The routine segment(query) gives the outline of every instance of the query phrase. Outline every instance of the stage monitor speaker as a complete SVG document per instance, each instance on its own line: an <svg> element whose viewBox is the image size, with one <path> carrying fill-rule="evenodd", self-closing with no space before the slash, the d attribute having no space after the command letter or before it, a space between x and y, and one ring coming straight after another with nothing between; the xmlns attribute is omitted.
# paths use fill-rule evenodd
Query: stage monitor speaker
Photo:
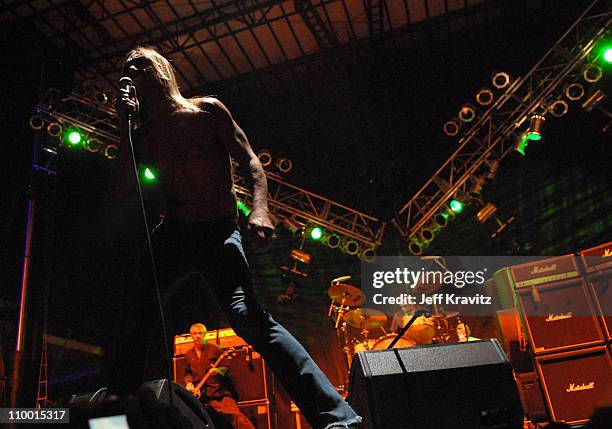
<svg viewBox="0 0 612 429"><path fill-rule="evenodd" d="M584 281L580 279L533 286L534 290L530 287L517 290L517 297L532 351L537 355L599 345L603 343L604 336L598 322L590 295Z"/></svg>
<svg viewBox="0 0 612 429"><path fill-rule="evenodd" d="M170 395L172 395L172 404L177 410L191 422L193 429L214 429L214 426L209 416L197 398L183 387L166 379L145 382L141 388L147 388L153 391L157 399L162 402L168 404L170 403Z"/></svg>
<svg viewBox="0 0 612 429"><path fill-rule="evenodd" d="M510 363L496 339L471 342L420 346L398 349L369 351L357 353L351 368L348 403L364 418L364 428L371 429L447 428L480 429L521 429L523 425L523 413Z"/></svg>
<svg viewBox="0 0 612 429"><path fill-rule="evenodd" d="M71 409L71 427L80 427L90 418L123 414L128 415L128 419L133 418L138 420L142 419L143 404L141 393L138 398L130 397L120 400L106 400L107 388L101 388L95 392L76 394L72 396L68 404ZM209 416L197 398L181 386L167 380L163 379L144 383L141 387L151 390L157 400L166 405L170 405L170 395L172 395L172 405L191 425L192 429L215 429ZM132 404L138 404L135 409ZM142 422L144 426L147 422Z"/></svg>

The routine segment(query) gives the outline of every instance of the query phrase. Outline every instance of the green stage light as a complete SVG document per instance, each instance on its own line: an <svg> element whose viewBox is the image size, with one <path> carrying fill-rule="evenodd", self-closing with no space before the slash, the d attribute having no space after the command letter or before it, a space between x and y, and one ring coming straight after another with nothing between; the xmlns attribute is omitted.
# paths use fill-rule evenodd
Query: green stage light
<svg viewBox="0 0 612 429"><path fill-rule="evenodd" d="M319 227L314 227L310 232L310 234L311 238L315 240L319 240L322 238L323 232L321 228Z"/></svg>
<svg viewBox="0 0 612 429"><path fill-rule="evenodd" d="M524 156L525 154L525 150L530 140L528 136L526 134L522 135L515 147L516 152L517 152Z"/></svg>
<svg viewBox="0 0 612 429"><path fill-rule="evenodd" d="M450 208L453 212L458 213L459 213L463 210L464 206L464 205L461 201L457 200L452 200L450 203Z"/></svg>
<svg viewBox="0 0 612 429"><path fill-rule="evenodd" d="M244 215L248 217L250 215L251 211L246 205L243 201L237 200L237 207Z"/></svg>
<svg viewBox="0 0 612 429"><path fill-rule="evenodd" d="M155 173L152 169L148 167L144 167L144 169L142 175L145 181L149 182L153 182L157 181L157 176Z"/></svg>
<svg viewBox="0 0 612 429"><path fill-rule="evenodd" d="M603 59L608 63L612 63L612 46L608 46L604 48Z"/></svg>
<svg viewBox="0 0 612 429"><path fill-rule="evenodd" d="M64 133L64 139L65 143L71 146L76 146L82 143L85 139L83 133L79 130L75 128L71 127Z"/></svg>

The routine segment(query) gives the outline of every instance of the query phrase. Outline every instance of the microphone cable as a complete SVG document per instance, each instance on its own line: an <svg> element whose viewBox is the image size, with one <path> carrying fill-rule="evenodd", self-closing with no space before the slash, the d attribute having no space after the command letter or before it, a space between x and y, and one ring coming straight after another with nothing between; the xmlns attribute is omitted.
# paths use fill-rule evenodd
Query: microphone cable
<svg viewBox="0 0 612 429"><path fill-rule="evenodd" d="M132 120L131 113L126 112L127 118L127 133L133 169L136 180L141 213L145 229L147 245L151 264L151 268L156 298L159 313L163 339L163 344L164 358L167 380L168 380L169 400L170 406L173 406L173 398L171 380L171 372L169 362L168 338L166 330L166 325L159 284L158 275L149 227L143 195L141 181L138 173L138 169L132 137ZM119 82L120 86L133 85L132 79L128 77L122 77Z"/></svg>

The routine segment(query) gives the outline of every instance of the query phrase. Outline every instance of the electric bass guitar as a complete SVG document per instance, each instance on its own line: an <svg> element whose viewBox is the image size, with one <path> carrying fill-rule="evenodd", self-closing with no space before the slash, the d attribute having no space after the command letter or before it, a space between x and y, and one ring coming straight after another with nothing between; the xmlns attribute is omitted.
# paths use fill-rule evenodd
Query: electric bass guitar
<svg viewBox="0 0 612 429"><path fill-rule="evenodd" d="M199 398L201 394L200 390L212 374L210 370L218 367L222 360L228 357L228 359L232 359L235 354L235 348L229 348L223 351L223 352L210 367L207 373L193 389L198 393L194 393L195 396Z"/></svg>

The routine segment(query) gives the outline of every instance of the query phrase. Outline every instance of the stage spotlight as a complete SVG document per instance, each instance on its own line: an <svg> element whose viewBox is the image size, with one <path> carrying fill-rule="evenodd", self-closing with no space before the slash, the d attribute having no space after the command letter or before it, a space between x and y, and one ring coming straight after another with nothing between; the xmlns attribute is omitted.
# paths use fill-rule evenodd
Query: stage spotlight
<svg viewBox="0 0 612 429"><path fill-rule="evenodd" d="M291 251L290 258L294 260L305 264L309 264L311 260L311 255L304 251L300 249L292 249Z"/></svg>
<svg viewBox="0 0 612 429"><path fill-rule="evenodd" d="M494 94L492 90L488 88L483 87L477 92L476 96L476 100L479 105L483 106L487 106L491 104L494 100Z"/></svg>
<svg viewBox="0 0 612 429"><path fill-rule="evenodd" d="M458 114L459 119L463 122L468 123L473 121L476 117L476 110L474 106L468 103L465 103L461 108Z"/></svg>
<svg viewBox="0 0 612 429"><path fill-rule="evenodd" d="M578 100L584 96L585 90L583 85L578 83L571 83L565 87L564 92L565 95L569 100L574 101Z"/></svg>
<svg viewBox="0 0 612 429"><path fill-rule="evenodd" d="M375 248L371 247L373 248L368 248L364 250L361 254L361 259L366 262L373 262L376 258L376 253Z"/></svg>
<svg viewBox="0 0 612 429"><path fill-rule="evenodd" d="M508 73L504 72L499 72L499 71L493 73L491 79L493 86L498 89L502 89L506 87L510 84L510 77Z"/></svg>
<svg viewBox="0 0 612 429"><path fill-rule="evenodd" d="M291 160L284 158L282 158L276 161L276 167L280 172L285 173L289 172L292 169L293 165Z"/></svg>
<svg viewBox="0 0 612 429"><path fill-rule="evenodd" d="M434 225L440 229L446 227L448 224L450 216L447 212L441 212L443 213L438 213L434 218Z"/></svg>
<svg viewBox="0 0 612 429"><path fill-rule="evenodd" d="M75 147L82 144L85 140L85 136L81 131L74 127L70 127L65 131L63 135L63 142L69 146Z"/></svg>
<svg viewBox="0 0 612 429"><path fill-rule="evenodd" d="M84 148L88 151L94 153L98 152L102 147L102 144L98 139L94 138L90 138L84 142Z"/></svg>
<svg viewBox="0 0 612 429"><path fill-rule="evenodd" d="M36 114L31 117L29 121L30 127L35 130L39 130L43 128L44 126L44 121L42 117L40 115Z"/></svg>
<svg viewBox="0 0 612 429"><path fill-rule="evenodd" d="M527 139L534 141L538 141L542 139L541 130L542 125L545 119L542 115L534 114L530 119L530 125L528 130L526 134Z"/></svg>
<svg viewBox="0 0 612 429"><path fill-rule="evenodd" d="M332 234L326 237L326 245L330 248L334 249L339 247L341 243L341 239L339 235L335 234Z"/></svg>
<svg viewBox="0 0 612 429"><path fill-rule="evenodd" d="M456 199L453 199L450 203L450 210L456 214L460 213L463 209L464 207L464 203Z"/></svg>
<svg viewBox="0 0 612 429"><path fill-rule="evenodd" d="M105 147L104 152L104 156L110 160L115 159L118 155L118 146L113 144L110 144Z"/></svg>
<svg viewBox="0 0 612 429"><path fill-rule="evenodd" d="M423 247L418 241L414 236L408 246L408 249L412 255L416 256L421 255L423 251Z"/></svg>
<svg viewBox="0 0 612 429"><path fill-rule="evenodd" d="M528 145L529 141L526 134L524 132L517 141L514 148L515 151L523 156L525 155L525 150Z"/></svg>
<svg viewBox="0 0 612 429"><path fill-rule="evenodd" d="M611 62L612 64L612 47L610 46L609 46L605 48L603 52L603 57L606 62L610 64Z"/></svg>
<svg viewBox="0 0 612 429"><path fill-rule="evenodd" d="M561 117L568 113L569 107L567 102L563 100L555 100L548 108L549 112L554 116L557 117Z"/></svg>
<svg viewBox="0 0 612 429"><path fill-rule="evenodd" d="M243 201L239 200L237 200L236 205L239 211L246 217L247 217L250 215L251 211Z"/></svg>
<svg viewBox="0 0 612 429"><path fill-rule="evenodd" d="M146 167L143 167L142 177L145 182L154 182L157 180L157 176L154 171L150 168L145 166Z"/></svg>
<svg viewBox="0 0 612 429"><path fill-rule="evenodd" d="M459 121L456 119L451 119L444 124L443 129L445 134L450 137L454 137L455 136L459 133L460 127Z"/></svg>
<svg viewBox="0 0 612 429"><path fill-rule="evenodd" d="M60 123L54 122L52 122L48 124L47 129L48 134L53 137L58 137L62 134L63 128Z"/></svg>
<svg viewBox="0 0 612 429"><path fill-rule="evenodd" d="M421 230L419 234L422 241L428 243L434 240L435 236L435 233L432 228L426 227Z"/></svg>
<svg viewBox="0 0 612 429"><path fill-rule="evenodd" d="M272 157L271 153L267 150L263 149L257 155L260 162L263 167L267 167L271 165L272 163Z"/></svg>
<svg viewBox="0 0 612 429"><path fill-rule="evenodd" d="M589 83L595 83L599 81L603 76L603 72L602 68L594 64L589 63L584 66L582 70L582 76L585 81Z"/></svg>
<svg viewBox="0 0 612 429"><path fill-rule="evenodd" d="M491 203L487 203L477 214L476 216L478 220L480 223L484 223L497 211L497 207Z"/></svg>
<svg viewBox="0 0 612 429"><path fill-rule="evenodd" d="M360 249L359 243L358 242L353 240L349 240L343 245L344 249L347 254L352 256L358 254Z"/></svg>
<svg viewBox="0 0 612 429"><path fill-rule="evenodd" d="M309 234L312 239L317 241L321 239L323 235L323 230L319 227L314 227L310 230Z"/></svg>

